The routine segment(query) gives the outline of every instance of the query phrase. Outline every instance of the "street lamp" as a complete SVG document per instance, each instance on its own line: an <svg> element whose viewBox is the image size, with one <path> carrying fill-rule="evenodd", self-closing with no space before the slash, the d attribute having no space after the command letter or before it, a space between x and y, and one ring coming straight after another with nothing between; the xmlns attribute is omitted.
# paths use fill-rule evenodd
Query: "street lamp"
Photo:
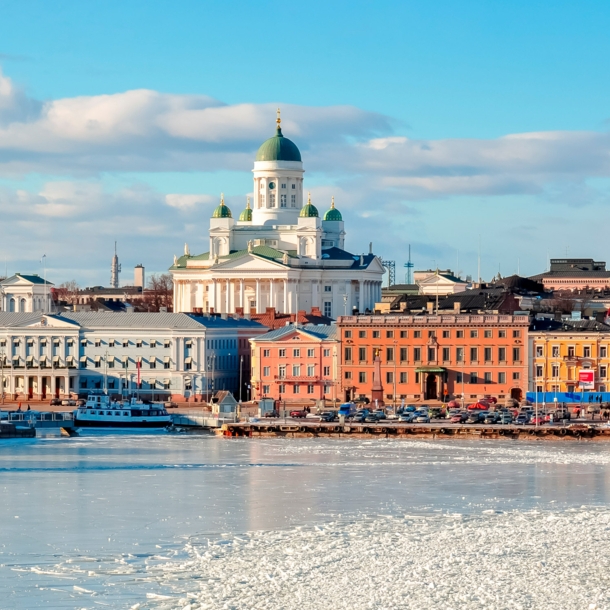
<svg viewBox="0 0 610 610"><path fill-rule="evenodd" d="M239 401L241 404L242 400L242 389L243 385L242 376L243 362L244 358L242 354L240 357L239 379Z"/></svg>
<svg viewBox="0 0 610 610"><path fill-rule="evenodd" d="M4 371L4 366L5 352L0 350L0 388L1 404L4 405L5 390Z"/></svg>
<svg viewBox="0 0 610 610"><path fill-rule="evenodd" d="M394 362L393 388L393 404L394 412L396 412L396 393L397 383L396 379L397 369L397 341L394 341L394 352L393 356Z"/></svg>

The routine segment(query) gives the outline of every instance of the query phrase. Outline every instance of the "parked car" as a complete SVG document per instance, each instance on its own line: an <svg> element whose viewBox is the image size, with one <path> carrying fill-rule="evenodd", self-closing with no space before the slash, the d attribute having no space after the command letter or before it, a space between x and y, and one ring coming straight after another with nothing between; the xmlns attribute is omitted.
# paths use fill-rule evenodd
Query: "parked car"
<svg viewBox="0 0 610 610"><path fill-rule="evenodd" d="M360 423L364 421L369 412L367 409L363 409L358 411L347 418L351 421L356 423L360 422Z"/></svg>
<svg viewBox="0 0 610 610"><path fill-rule="evenodd" d="M385 411L381 409L377 409L373 412L374 414L379 420L386 419L387 419L387 417Z"/></svg>
<svg viewBox="0 0 610 610"><path fill-rule="evenodd" d="M414 421L417 423L430 423L430 418L428 414L424 413L422 413L417 416Z"/></svg>
<svg viewBox="0 0 610 610"><path fill-rule="evenodd" d="M531 418L527 423L533 425L542 425L547 422L545 422L545 420L544 416L540 415Z"/></svg>
<svg viewBox="0 0 610 610"><path fill-rule="evenodd" d="M364 417L364 422L369 423L377 423L379 420L376 414L374 413L369 413Z"/></svg>
<svg viewBox="0 0 610 610"><path fill-rule="evenodd" d="M290 411L290 417L293 418L306 418L308 413L304 410L292 410L294 411Z"/></svg>
<svg viewBox="0 0 610 610"><path fill-rule="evenodd" d="M507 424L511 424L513 421L513 417L512 413L508 412L503 412L500 416L498 423L505 425Z"/></svg>
<svg viewBox="0 0 610 610"><path fill-rule="evenodd" d="M332 422L337 420L337 416L336 412L332 411L324 411L319 416L321 421L326 422Z"/></svg>
<svg viewBox="0 0 610 610"><path fill-rule="evenodd" d="M413 413L409 412L404 412L399 415L398 420L399 422L408 423L413 422L414 418L415 417Z"/></svg>
<svg viewBox="0 0 610 610"><path fill-rule="evenodd" d="M524 413L520 413L517 417L514 423L517 425L523 425L528 423L530 418L528 414Z"/></svg>
<svg viewBox="0 0 610 610"><path fill-rule="evenodd" d="M178 407L177 403L176 403L172 401L167 401L164 403L164 407L167 409L168 408L176 408Z"/></svg>
<svg viewBox="0 0 610 610"><path fill-rule="evenodd" d="M464 412L456 412L458 413L454 413L450 419L450 423L463 423L467 420L468 416L468 414Z"/></svg>
<svg viewBox="0 0 610 610"><path fill-rule="evenodd" d="M415 412L417 409L415 405L407 405L404 410L407 412Z"/></svg>
<svg viewBox="0 0 610 610"><path fill-rule="evenodd" d="M62 400L58 398L52 398L50 402L50 406L59 406L62 404Z"/></svg>
<svg viewBox="0 0 610 610"><path fill-rule="evenodd" d="M61 405L64 406L76 406L76 401L73 399L62 399L61 401Z"/></svg>
<svg viewBox="0 0 610 610"><path fill-rule="evenodd" d="M488 412L484 419L484 423L489 424L494 424L498 423L499 418L499 414L495 412Z"/></svg>

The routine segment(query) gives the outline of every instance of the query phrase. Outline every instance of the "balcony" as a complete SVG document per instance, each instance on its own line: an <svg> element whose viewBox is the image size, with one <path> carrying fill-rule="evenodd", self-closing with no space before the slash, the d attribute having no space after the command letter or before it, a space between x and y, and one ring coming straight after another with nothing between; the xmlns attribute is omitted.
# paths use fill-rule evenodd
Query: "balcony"
<svg viewBox="0 0 610 610"><path fill-rule="evenodd" d="M311 384L315 383L317 384L322 383L328 385L334 384L335 383L332 379L319 376L293 376L289 375L283 376L276 375L272 378L278 383L307 383Z"/></svg>

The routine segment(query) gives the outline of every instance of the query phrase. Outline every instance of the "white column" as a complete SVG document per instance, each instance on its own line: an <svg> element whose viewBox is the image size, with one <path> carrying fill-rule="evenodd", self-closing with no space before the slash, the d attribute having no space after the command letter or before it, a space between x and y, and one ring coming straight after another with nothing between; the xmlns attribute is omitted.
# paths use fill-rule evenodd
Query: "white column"
<svg viewBox="0 0 610 610"><path fill-rule="evenodd" d="M269 306L271 307L275 307L274 298L275 297L274 290L274 281L272 277L269 281L270 282L269 297Z"/></svg>
<svg viewBox="0 0 610 610"><path fill-rule="evenodd" d="M225 283L226 290L225 301L225 313L229 314L230 310L230 280L227 279Z"/></svg>
<svg viewBox="0 0 610 610"><path fill-rule="evenodd" d="M260 281L257 277L256 281L255 300L256 313L260 313Z"/></svg>
<svg viewBox="0 0 610 610"><path fill-rule="evenodd" d="M244 294L244 280L240 278L240 308L241 306L244 310L244 314L245 313Z"/></svg>
<svg viewBox="0 0 610 610"><path fill-rule="evenodd" d="M284 278L284 287L283 308L283 313L289 313L290 308L288 302L288 280Z"/></svg>
<svg viewBox="0 0 610 610"><path fill-rule="evenodd" d="M214 309L214 312L217 312L216 300L217 288L217 283L216 278L212 280L211 288L210 307Z"/></svg>
<svg viewBox="0 0 610 610"><path fill-rule="evenodd" d="M358 309L360 313L364 312L364 308L365 309L363 305L364 301L364 282L363 280L359 280L359 288Z"/></svg>

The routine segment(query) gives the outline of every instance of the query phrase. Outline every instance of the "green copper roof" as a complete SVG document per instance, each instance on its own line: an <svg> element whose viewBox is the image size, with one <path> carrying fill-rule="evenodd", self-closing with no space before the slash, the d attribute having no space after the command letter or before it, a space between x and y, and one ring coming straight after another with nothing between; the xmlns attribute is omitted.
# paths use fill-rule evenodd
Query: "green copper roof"
<svg viewBox="0 0 610 610"><path fill-rule="evenodd" d="M252 220L252 211L250 207L250 199L248 196L247 201L247 206L241 213L239 217L239 221L251 222Z"/></svg>
<svg viewBox="0 0 610 610"><path fill-rule="evenodd" d="M332 197L331 203L331 207L325 214L323 218L324 221L342 221L342 216L340 212L335 208L334 201L334 197Z"/></svg>
<svg viewBox="0 0 610 610"><path fill-rule="evenodd" d="M221 195L221 202L219 206L215 209L212 215L212 218L232 218L232 214L230 209L225 205L224 201L224 197L225 196Z"/></svg>
<svg viewBox="0 0 610 610"><path fill-rule="evenodd" d="M308 199L307 203L301 210L299 216L303 218L312 217L320 217L317 209L311 202L311 196L308 192Z"/></svg>
<svg viewBox="0 0 610 610"><path fill-rule="evenodd" d="M294 161L301 162L301 155L297 146L290 140L283 136L280 125L278 125L275 136L265 141L258 150L256 157L256 161Z"/></svg>

